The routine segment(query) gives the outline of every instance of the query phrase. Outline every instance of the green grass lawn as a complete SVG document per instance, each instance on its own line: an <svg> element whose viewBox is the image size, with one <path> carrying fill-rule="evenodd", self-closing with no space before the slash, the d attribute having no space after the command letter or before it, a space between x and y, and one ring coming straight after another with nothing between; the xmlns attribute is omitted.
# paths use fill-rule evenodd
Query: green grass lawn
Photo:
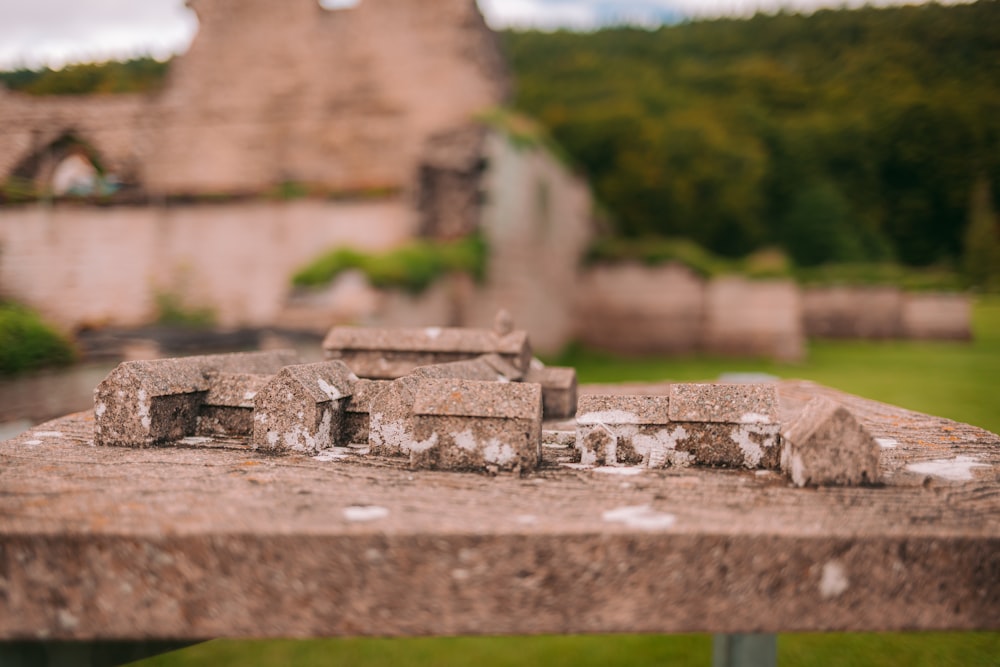
<svg viewBox="0 0 1000 667"><path fill-rule="evenodd" d="M727 371L761 371L780 376L809 379L867 397L966 422L1000 433L1000 298L981 299L975 308L975 341L971 343L865 342L812 342L806 362L793 365L762 361L708 358L676 359L622 359L585 351L575 351L556 361L576 365L582 382L638 380L710 380ZM214 641L140 663L147 666L272 665L350 665L359 667L454 666L508 667L516 665L579 666L711 665L711 638L706 635L682 636L634 636L321 640L317 641ZM783 667L976 666L1000 667L1000 633L906 633L850 634L846 633L782 635L779 639L779 662Z"/></svg>

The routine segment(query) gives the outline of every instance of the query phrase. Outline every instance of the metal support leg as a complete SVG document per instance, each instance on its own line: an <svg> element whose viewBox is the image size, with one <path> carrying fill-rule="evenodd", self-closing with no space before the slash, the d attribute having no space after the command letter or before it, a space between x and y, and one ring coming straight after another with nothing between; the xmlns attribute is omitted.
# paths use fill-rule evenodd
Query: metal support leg
<svg viewBox="0 0 1000 667"><path fill-rule="evenodd" d="M777 667L777 637L773 634L720 634L713 637L713 654L712 667Z"/></svg>
<svg viewBox="0 0 1000 667"><path fill-rule="evenodd" d="M99 642L19 641L15 642L0 642L0 664L4 667L115 667L156 655L184 648L198 642L140 641Z"/></svg>

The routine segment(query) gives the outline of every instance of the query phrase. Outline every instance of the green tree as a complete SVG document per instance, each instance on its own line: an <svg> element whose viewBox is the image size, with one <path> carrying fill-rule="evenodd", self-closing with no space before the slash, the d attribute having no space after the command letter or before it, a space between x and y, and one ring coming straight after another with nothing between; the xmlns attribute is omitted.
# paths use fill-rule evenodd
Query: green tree
<svg viewBox="0 0 1000 667"><path fill-rule="evenodd" d="M974 185L970 200L970 218L964 236L964 245L963 268L966 278L970 285L983 288L994 287L1000 283L1000 229L991 194L989 180L984 176L980 176Z"/></svg>

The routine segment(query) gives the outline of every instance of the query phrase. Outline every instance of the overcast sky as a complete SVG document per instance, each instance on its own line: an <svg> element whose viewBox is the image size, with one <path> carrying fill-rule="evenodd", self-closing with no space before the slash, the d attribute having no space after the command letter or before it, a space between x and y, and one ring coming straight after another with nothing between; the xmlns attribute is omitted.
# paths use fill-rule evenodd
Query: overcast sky
<svg viewBox="0 0 1000 667"><path fill-rule="evenodd" d="M184 7L183 0L0 0L0 67L51 65L58 66L66 62L92 61L145 53L164 57L185 50L198 26L192 12ZM663 17L690 16L748 15L758 10L771 12L783 8L808 11L825 6L861 6L865 0L478 0L483 11L493 27L513 26L550 28L563 27L587 29L624 17L639 23L652 23ZM867 4L903 4L898 0L873 0ZM321 0L325 2L349 2L366 0Z"/></svg>

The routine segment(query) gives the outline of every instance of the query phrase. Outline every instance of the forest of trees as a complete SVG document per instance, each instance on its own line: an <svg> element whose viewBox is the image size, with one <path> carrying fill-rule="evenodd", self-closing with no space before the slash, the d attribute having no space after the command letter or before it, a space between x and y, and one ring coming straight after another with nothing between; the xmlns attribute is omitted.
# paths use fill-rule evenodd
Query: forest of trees
<svg viewBox="0 0 1000 667"><path fill-rule="evenodd" d="M911 265L959 265L973 201L995 204L1000 187L1000 1L981 0L970 5L824 10L808 16L784 14L685 23L653 30L619 28L587 33L506 32L503 39L517 79L515 106L540 120L588 176L618 235L687 237L720 254L737 257L767 245L783 247L800 266L829 262L898 261ZM994 214L991 227L977 237L1000 245Z"/></svg>
<svg viewBox="0 0 1000 667"><path fill-rule="evenodd" d="M1000 185L1000 0L979 0L973 4L825 10L807 16L783 13L750 18L686 22L653 30L621 27L591 32L506 32L501 36L516 79L515 108L537 118L589 179L607 215L609 234L642 247L647 239L689 239L724 257L740 257L764 247L782 248L799 267L828 263L897 262L913 266L965 267L975 283L1000 281L1000 237L996 214ZM33 94L149 91L159 85L168 65L146 58L120 63L69 66L64 69L0 73L0 83Z"/></svg>

